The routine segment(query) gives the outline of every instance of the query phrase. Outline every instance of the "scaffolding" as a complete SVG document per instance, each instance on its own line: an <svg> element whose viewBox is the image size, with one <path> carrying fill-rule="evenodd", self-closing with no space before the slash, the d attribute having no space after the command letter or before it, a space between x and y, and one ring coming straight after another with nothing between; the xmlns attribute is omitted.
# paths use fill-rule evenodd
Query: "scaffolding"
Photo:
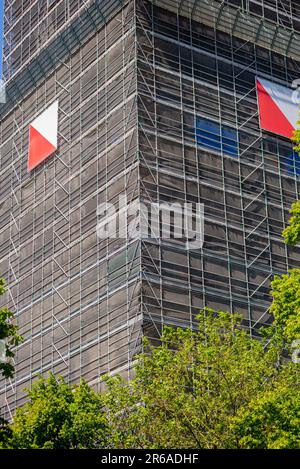
<svg viewBox="0 0 300 469"><path fill-rule="evenodd" d="M299 20L300 10L300 5L289 0L280 2L272 7L269 2L265 2L264 8L272 10L277 13L275 21L271 21L262 14L263 10L260 4L256 1L240 2L241 6L237 8L236 3L224 0L154 0L154 4L185 17L190 18L199 23L215 28L228 34L233 35L250 43L255 44L296 60L300 60L300 54L298 45L300 37L300 24ZM282 12L282 18L287 18L286 22L282 21L278 18L279 12ZM295 23L298 28L298 32L294 29Z"/></svg>
<svg viewBox="0 0 300 469"><path fill-rule="evenodd" d="M100 375L113 371L129 376L128 365L141 345L142 321L140 311L140 244L130 239L99 241L96 232L98 203L117 201L119 193L126 193L128 201L138 198L138 173L136 115L136 49L134 3L127 2L103 2L110 14L104 21L100 14L95 16L99 2L87 2L89 7L89 15L78 15L80 25L85 22L89 25L89 35L80 30L81 38L74 39L74 22L66 27L73 47L70 52L53 54L50 72L43 70L36 81L25 84L29 69L40 73L41 58L65 38L63 31L35 57L8 82L8 87L15 88L15 80L24 83L15 106L13 98L1 109L1 152L0 165L1 197L0 202L1 274L8 280L8 293L1 301L15 312L20 331L25 340L16 353L16 372L14 380L9 383L1 382L1 396L5 413L9 418L16 406L21 405L25 398L23 391L40 372L61 374L73 382L84 376L91 382L99 380ZM59 152L28 175L27 169L28 124L55 100L59 100Z"/></svg>
<svg viewBox="0 0 300 469"><path fill-rule="evenodd" d="M205 206L205 243L202 251L186 253L180 243L159 240L143 241L142 251L143 277L143 293L142 304L148 332L156 340L163 324L192 327L199 308L206 306L243 313L245 326L254 334L262 325L271 321L269 313L269 288L271 279L299 263L299 250L287 251L281 240L281 233L287 219L289 206L299 195L299 163L290 143L262 132L258 120L255 77L259 74L289 86L300 72L293 41L289 40L289 48L278 50L276 38L281 37L280 46L284 45L281 34L295 34L278 26L275 40L267 40L274 25L264 19L258 36L251 36L245 25L251 23L254 31L257 20L240 9L234 8L222 2L172 2L155 0L151 4L141 1L137 24L138 45L139 143L141 168L141 197L150 202L203 202ZM201 148L195 127L198 118L215 123L219 133L221 125L230 128L237 135L238 155L229 155L214 146L220 134L210 136L211 144Z"/></svg>
<svg viewBox="0 0 300 469"><path fill-rule="evenodd" d="M50 11L38 14L30 12L36 8L38 12L43 6L37 1L23 12L21 8L22 2L7 1L4 18L5 22L3 70L4 77L6 82L7 98L7 105L0 108L2 116L14 105L23 99L62 62L81 48L84 43L105 25L116 12L122 8L124 0L105 0L100 3L93 0L86 0L77 7L72 9L70 3L77 3L64 0L59 0ZM17 31L25 27L21 21L26 15L33 16L33 23L27 34L19 35ZM20 11L17 17L13 10L15 4ZM49 27L50 18L53 27Z"/></svg>
<svg viewBox="0 0 300 469"><path fill-rule="evenodd" d="M8 417L26 399L22 392L40 372L46 374L51 370L75 383L81 376L100 388L103 373L119 373L128 378L136 355L142 349L142 336L146 335L156 344L164 324L193 328L198 311L204 306L243 313L245 327L256 335L256 329L270 322L268 286L273 275L299 265L300 248L286 249L281 240L281 233L288 216L289 205L298 198L300 165L289 141L263 133L259 126L255 82L256 74L286 85L300 76L295 46L299 33L286 25L253 16L249 2L241 2L241 8L233 7L232 2L159 0L115 1L84 1L71 11L64 24L57 23L43 46L20 64L8 80L8 103L1 108L0 139L0 272L9 282L4 304L14 310L25 342L17 348L15 378L9 383L0 382L4 409ZM205 241L202 250L186 251L181 240L165 240L155 234L140 240L130 238L99 240L96 232L98 203L114 203L122 211L118 195L125 193L128 204L138 199L149 205L154 202L205 203ZM28 124L56 99L59 103L59 150L31 173L27 174ZM57 1L51 12L66 3ZM7 30L7 39L13 31L13 22ZM11 9L14 2L8 1L7 17ZM291 16L291 25L298 18L295 12ZM210 132L203 134L204 125L209 125ZM250 22L253 33L248 32Z"/></svg>

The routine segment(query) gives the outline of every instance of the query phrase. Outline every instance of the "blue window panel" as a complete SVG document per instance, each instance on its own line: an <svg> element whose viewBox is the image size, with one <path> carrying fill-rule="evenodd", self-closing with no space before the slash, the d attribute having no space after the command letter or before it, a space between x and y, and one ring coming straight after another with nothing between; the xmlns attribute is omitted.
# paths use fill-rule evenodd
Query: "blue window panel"
<svg viewBox="0 0 300 469"><path fill-rule="evenodd" d="M288 174L293 175L300 176L300 157L298 153L296 151L292 150L284 159L283 164L283 169L285 169L286 170Z"/></svg>
<svg viewBox="0 0 300 469"><path fill-rule="evenodd" d="M296 175L299 176L300 176L300 155L296 152L294 151L295 168Z"/></svg>
<svg viewBox="0 0 300 469"><path fill-rule="evenodd" d="M220 151L222 146L221 144L220 125L216 122L201 118L197 118L197 125L196 129L197 143L207 148L215 149Z"/></svg>
<svg viewBox="0 0 300 469"><path fill-rule="evenodd" d="M292 151L289 155L288 168L288 172L297 176L300 176L300 157L296 151Z"/></svg>
<svg viewBox="0 0 300 469"><path fill-rule="evenodd" d="M216 122L206 119L198 117L196 121L196 138L197 144L202 146L206 148L216 150L228 155L238 157L238 144L237 131L230 127L226 126L221 126Z"/></svg>
<svg viewBox="0 0 300 469"><path fill-rule="evenodd" d="M228 154L232 156L238 157L239 153L238 152L238 146L237 131L236 131L232 128L226 126L222 126L222 142L223 152L224 154Z"/></svg>

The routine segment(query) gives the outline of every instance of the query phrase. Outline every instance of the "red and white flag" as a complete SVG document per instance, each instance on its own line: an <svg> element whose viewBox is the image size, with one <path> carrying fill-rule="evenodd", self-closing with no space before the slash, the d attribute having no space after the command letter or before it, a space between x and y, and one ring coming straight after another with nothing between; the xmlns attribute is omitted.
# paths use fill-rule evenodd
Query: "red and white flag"
<svg viewBox="0 0 300 469"><path fill-rule="evenodd" d="M57 148L58 120L58 101L56 101L32 122L29 126L29 143L28 166L28 170L29 172L54 152Z"/></svg>
<svg viewBox="0 0 300 469"><path fill-rule="evenodd" d="M293 94L295 90L258 77L256 81L257 83L257 91L259 110L260 125L262 129L290 139L293 135L294 130L297 128L297 123L300 119L299 112L300 112L298 103L294 102L293 98Z"/></svg>

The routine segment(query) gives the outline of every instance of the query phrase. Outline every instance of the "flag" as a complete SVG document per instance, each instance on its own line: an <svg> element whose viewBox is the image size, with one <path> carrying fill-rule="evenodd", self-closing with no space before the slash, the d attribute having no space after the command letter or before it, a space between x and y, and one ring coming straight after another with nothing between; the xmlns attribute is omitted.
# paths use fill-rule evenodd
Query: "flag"
<svg viewBox="0 0 300 469"><path fill-rule="evenodd" d="M257 91L260 125L263 130L291 139L294 131L297 127L297 123L299 119L299 105L293 101L293 97L294 89L286 87L261 78L257 77Z"/></svg>
<svg viewBox="0 0 300 469"><path fill-rule="evenodd" d="M58 120L58 101L56 101L34 120L29 126L29 142L28 165L28 170L29 172L54 152L57 148Z"/></svg>

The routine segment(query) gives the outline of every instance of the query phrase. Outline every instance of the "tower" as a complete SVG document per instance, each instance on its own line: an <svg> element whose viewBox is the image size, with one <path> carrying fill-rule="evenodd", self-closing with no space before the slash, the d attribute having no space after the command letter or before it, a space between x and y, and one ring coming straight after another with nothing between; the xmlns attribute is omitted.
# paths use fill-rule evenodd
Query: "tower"
<svg viewBox="0 0 300 469"><path fill-rule="evenodd" d="M204 306L239 312L244 316L244 325L253 335L262 324L271 323L269 287L272 276L299 265L299 248L286 248L280 237L290 205L298 197L300 164L289 139L262 127L261 110L258 105L258 79L288 90L299 77L300 10L294 1L141 0L65 1L31 2L23 0L5 3L4 75L6 80L7 103L1 105L0 206L0 274L8 280L8 290L2 301L15 312L24 342L16 351L16 373L13 381L1 382L2 406L7 417L24 399L23 388L28 387L37 374L52 371L75 383L82 376L97 387L104 373L119 373L128 378L137 352L141 349L143 335L157 343L163 324L185 327L193 326L198 310ZM113 204L119 212L136 200L148 206L175 203L204 203L204 245L198 249L188 249L181 239L164 239L157 233L138 239L128 236L100 239L97 233L99 204ZM50 119L58 140L33 169L29 170L30 128L57 102L57 128ZM47 137L49 129L46 121L38 130Z"/></svg>

